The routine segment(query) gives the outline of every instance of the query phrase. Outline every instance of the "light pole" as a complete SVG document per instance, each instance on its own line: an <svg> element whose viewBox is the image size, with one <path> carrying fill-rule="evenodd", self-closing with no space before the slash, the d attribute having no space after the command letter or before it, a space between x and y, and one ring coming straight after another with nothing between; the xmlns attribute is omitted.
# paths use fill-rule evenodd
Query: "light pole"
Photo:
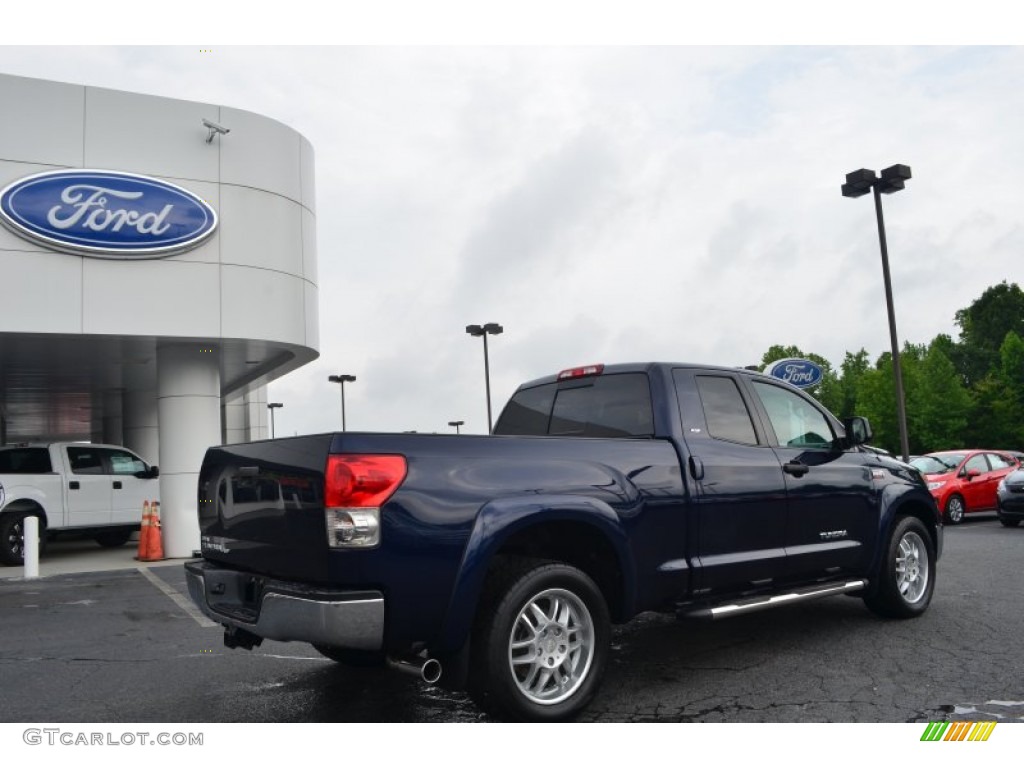
<svg viewBox="0 0 1024 768"><path fill-rule="evenodd" d="M340 383L341 399L341 408L342 430L343 432L347 431L346 426L345 397L344 392L345 382L356 382L356 376L352 375L343 374L341 375L329 375L329 382Z"/></svg>
<svg viewBox="0 0 1024 768"><path fill-rule="evenodd" d="M483 338L484 357L485 367L485 380L488 420L488 435L493 431L489 375L489 366L487 334L496 335L503 333L503 327L499 324L491 322L484 325L470 325L466 326L466 332L471 336Z"/></svg>
<svg viewBox="0 0 1024 768"><path fill-rule="evenodd" d="M889 194L904 189L906 180L911 179L911 168L905 165L894 165L883 170L879 179L874 170L860 169L846 175L846 183L841 186L842 196L854 198L859 197L867 193L869 189L873 191L882 262L884 284L888 316L896 393L897 413L901 445L902 457L905 462L909 460L909 446L901 365L896 328L884 222L880 194Z"/></svg>
<svg viewBox="0 0 1024 768"><path fill-rule="evenodd" d="M271 434L272 440L275 436L275 428L274 411L279 408L283 407L283 403L268 403L267 406L270 412L271 420Z"/></svg>
<svg viewBox="0 0 1024 768"><path fill-rule="evenodd" d="M448 424L450 426L455 427L457 434L460 434L460 427L466 423L462 420L458 420L454 421L449 421Z"/></svg>

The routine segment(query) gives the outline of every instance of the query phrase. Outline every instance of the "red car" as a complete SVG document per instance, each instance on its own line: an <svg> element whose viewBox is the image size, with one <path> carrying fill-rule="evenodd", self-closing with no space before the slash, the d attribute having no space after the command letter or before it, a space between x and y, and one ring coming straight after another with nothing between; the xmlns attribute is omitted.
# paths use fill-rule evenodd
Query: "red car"
<svg viewBox="0 0 1024 768"><path fill-rule="evenodd" d="M1007 452L975 449L937 452L913 458L910 463L924 474L928 487L949 524L960 524L965 514L980 512L993 512L997 510L997 487L1001 479L1018 468L1018 461Z"/></svg>

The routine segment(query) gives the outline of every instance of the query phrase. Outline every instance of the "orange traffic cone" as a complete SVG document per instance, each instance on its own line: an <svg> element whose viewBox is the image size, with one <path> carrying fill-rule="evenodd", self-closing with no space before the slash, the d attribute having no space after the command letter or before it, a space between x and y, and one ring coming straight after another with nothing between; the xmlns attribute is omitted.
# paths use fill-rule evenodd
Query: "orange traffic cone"
<svg viewBox="0 0 1024 768"><path fill-rule="evenodd" d="M144 501L142 519L140 528L138 550L135 560L147 560L151 547L151 536L150 532L152 524L152 515L149 501Z"/></svg>
<svg viewBox="0 0 1024 768"><path fill-rule="evenodd" d="M152 530L150 545L150 552L146 560L164 560L164 529L160 522L160 502L154 502L150 507L150 530Z"/></svg>

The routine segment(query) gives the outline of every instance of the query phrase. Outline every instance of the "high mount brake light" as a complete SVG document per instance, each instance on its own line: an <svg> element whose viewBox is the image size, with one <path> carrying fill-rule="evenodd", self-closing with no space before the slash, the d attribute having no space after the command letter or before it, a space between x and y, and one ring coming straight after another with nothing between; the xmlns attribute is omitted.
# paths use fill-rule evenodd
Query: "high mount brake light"
<svg viewBox="0 0 1024 768"><path fill-rule="evenodd" d="M597 364L595 365L590 365L564 370L557 375L557 380L560 381L590 376L599 375L604 371L604 364Z"/></svg>
<svg viewBox="0 0 1024 768"><path fill-rule="evenodd" d="M378 507L389 498L405 478L407 466L405 458L399 455L329 455L325 473L325 507Z"/></svg>

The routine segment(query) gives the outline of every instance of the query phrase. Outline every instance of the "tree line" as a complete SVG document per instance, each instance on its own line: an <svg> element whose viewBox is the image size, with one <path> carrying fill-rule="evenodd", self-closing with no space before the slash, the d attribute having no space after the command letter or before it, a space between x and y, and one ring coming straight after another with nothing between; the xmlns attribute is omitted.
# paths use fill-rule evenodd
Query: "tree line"
<svg viewBox="0 0 1024 768"><path fill-rule="evenodd" d="M1024 449L1024 292L1017 284L1004 281L985 290L977 300L955 313L958 340L942 333L926 344L904 343L901 355L910 454L962 448ZM891 352L882 353L872 364L867 351L847 352L838 369L820 355L791 346L773 345L763 356L762 367L780 358L795 357L811 360L823 369L823 380L810 392L837 416L860 415L870 420L874 433L872 443L898 455L900 446Z"/></svg>

